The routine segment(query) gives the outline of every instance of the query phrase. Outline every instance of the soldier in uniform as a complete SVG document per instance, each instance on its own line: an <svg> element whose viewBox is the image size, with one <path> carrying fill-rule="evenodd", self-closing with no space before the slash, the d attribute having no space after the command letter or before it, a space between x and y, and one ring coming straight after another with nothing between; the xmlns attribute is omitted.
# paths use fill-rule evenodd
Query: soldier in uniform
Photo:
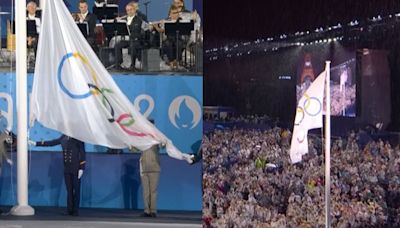
<svg viewBox="0 0 400 228"><path fill-rule="evenodd" d="M159 155L160 145L153 145L152 147L144 151L143 152L140 159L140 173L143 191L144 209L144 217L156 217L157 209L156 210L157 195L157 191L160 173L160 162Z"/></svg>
<svg viewBox="0 0 400 228"><path fill-rule="evenodd" d="M154 145L146 150L142 152L140 159L140 173L143 191L144 208L144 212L143 217L157 217L156 201L157 203L157 191L160 173L160 160L159 155L160 145ZM135 147L130 147L130 150L135 152L138 151ZM154 119L149 121L154 124Z"/></svg>
<svg viewBox="0 0 400 228"><path fill-rule="evenodd" d="M80 179L83 174L83 170L85 169L86 158L84 146L84 142L68 136L63 135L59 138L54 140L48 141L34 142L30 141L30 144L38 146L50 146L61 145L63 150L64 170L64 177L67 190L67 215L79 216L78 210L80 201Z"/></svg>

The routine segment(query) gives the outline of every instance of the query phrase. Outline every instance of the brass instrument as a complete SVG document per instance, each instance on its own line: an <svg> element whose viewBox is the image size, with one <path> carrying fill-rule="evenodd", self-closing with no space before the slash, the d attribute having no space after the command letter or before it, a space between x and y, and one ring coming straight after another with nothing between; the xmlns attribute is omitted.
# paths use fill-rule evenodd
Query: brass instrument
<svg viewBox="0 0 400 228"><path fill-rule="evenodd" d="M81 13L71 13L72 17L73 17L74 21L79 21L79 17L80 19L79 14Z"/></svg>
<svg viewBox="0 0 400 228"><path fill-rule="evenodd" d="M121 20L129 18L128 17L128 15L123 15L125 16L117 17L116 16L115 20Z"/></svg>

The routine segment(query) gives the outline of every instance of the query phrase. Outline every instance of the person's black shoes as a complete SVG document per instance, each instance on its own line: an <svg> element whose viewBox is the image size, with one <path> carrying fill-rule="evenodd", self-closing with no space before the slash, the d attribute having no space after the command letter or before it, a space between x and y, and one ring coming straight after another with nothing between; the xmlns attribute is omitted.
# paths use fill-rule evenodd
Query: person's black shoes
<svg viewBox="0 0 400 228"><path fill-rule="evenodd" d="M157 214L155 213L151 213L151 215L150 213L151 217L155 218L156 216L157 218Z"/></svg>
<svg viewBox="0 0 400 228"><path fill-rule="evenodd" d="M79 214L80 213L71 211L67 211L63 213L63 215L70 216L79 216Z"/></svg>
<svg viewBox="0 0 400 228"><path fill-rule="evenodd" d="M67 211L62 214L68 216L72 215L73 212L71 211Z"/></svg>
<svg viewBox="0 0 400 228"><path fill-rule="evenodd" d="M142 214L141 213L141 217L152 217L150 213L146 213L146 212Z"/></svg>

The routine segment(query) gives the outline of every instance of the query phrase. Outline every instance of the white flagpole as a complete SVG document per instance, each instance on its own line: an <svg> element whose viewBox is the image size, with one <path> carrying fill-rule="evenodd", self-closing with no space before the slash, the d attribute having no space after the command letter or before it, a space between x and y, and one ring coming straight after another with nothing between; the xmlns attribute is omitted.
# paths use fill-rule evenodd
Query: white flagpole
<svg viewBox="0 0 400 228"><path fill-rule="evenodd" d="M325 124L325 222L326 226L324 227L331 228L330 211L330 168L330 162L331 132L330 112L331 113L330 107L331 109L330 100L330 61L326 61L326 67L325 65L326 75L326 92L325 97L326 101Z"/></svg>
<svg viewBox="0 0 400 228"><path fill-rule="evenodd" d="M27 132L27 53L26 10L25 1L17 0L19 1L15 1L16 7L15 6L16 15L15 19L16 23L16 87L16 94L17 102L16 100L17 122L17 180L17 205L11 209L11 214L21 216L25 216L34 215L34 209L28 205L28 176Z"/></svg>

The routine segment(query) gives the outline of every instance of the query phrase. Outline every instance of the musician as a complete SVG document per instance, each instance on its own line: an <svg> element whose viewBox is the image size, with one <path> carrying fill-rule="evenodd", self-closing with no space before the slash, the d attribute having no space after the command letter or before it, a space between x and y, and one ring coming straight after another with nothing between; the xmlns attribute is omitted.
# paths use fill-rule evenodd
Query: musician
<svg viewBox="0 0 400 228"><path fill-rule="evenodd" d="M94 14L89 12L88 9L88 4L86 0L80 0L79 5L79 13L75 14L74 19L77 23L87 23L88 27L88 34L84 34L89 44L94 48L95 48L95 30L97 18Z"/></svg>
<svg viewBox="0 0 400 228"><path fill-rule="evenodd" d="M40 19L37 15L37 5L35 1L29 1L27 5L27 20L31 20L35 21L36 27L36 34L28 34L27 39L27 44L28 48L33 48L34 50L35 56L36 56L38 40L38 38L40 31L41 20Z"/></svg>
<svg viewBox="0 0 400 228"><path fill-rule="evenodd" d="M201 27L201 19L199 15L196 10L192 12L186 9L184 2L184 0L173 0L173 2L172 4L176 6L178 8L179 14L179 18L181 18L181 20L189 21L193 20L195 24L194 25L194 29L190 38L190 40L186 40L186 42L193 43L196 41L195 31L199 31Z"/></svg>
<svg viewBox="0 0 400 228"><path fill-rule="evenodd" d="M162 50L163 55L166 55L167 59L166 63L172 67L172 68L177 66L177 62L181 60L182 58L182 53L184 42L184 40L182 36L178 37L178 53L176 53L176 49L177 43L176 36L172 35L167 36L163 35L163 39ZM162 20L159 24L153 24L152 27L154 29L160 33L163 34L165 33L165 23L172 23L176 22L179 18L179 9L177 5L173 4L172 3L169 10L168 17L166 20Z"/></svg>
<svg viewBox="0 0 400 228"><path fill-rule="evenodd" d="M143 20L137 13L139 7L137 2L131 2L126 5L126 11L127 15L123 17L117 18L117 20L125 19L128 27L129 35L129 40L123 40L119 41L116 45L116 68L121 70L122 56L122 49L129 47L129 52L131 56L131 65L128 69L135 71L135 64L136 60L139 56L140 50L142 46L142 43L144 31L143 29L145 24Z"/></svg>

